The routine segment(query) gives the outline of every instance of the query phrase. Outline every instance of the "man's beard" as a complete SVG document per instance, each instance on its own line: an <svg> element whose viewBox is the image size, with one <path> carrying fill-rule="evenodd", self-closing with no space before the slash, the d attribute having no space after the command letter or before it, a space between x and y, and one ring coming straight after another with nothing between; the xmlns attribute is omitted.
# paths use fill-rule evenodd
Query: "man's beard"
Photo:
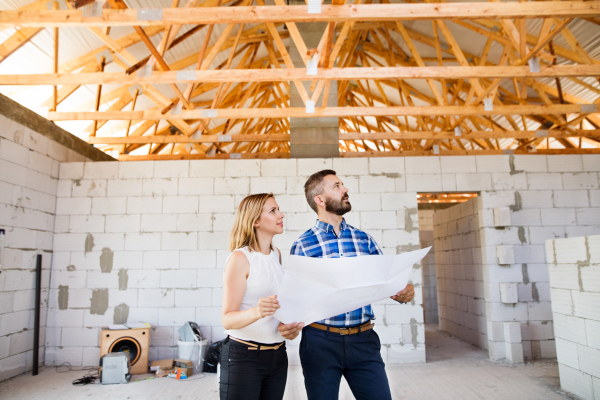
<svg viewBox="0 0 600 400"><path fill-rule="evenodd" d="M352 210L351 209L351 204L348 202L344 203L344 200L346 200L350 197L346 195L340 200L336 200L326 197L325 202L325 209L329 212L341 216Z"/></svg>

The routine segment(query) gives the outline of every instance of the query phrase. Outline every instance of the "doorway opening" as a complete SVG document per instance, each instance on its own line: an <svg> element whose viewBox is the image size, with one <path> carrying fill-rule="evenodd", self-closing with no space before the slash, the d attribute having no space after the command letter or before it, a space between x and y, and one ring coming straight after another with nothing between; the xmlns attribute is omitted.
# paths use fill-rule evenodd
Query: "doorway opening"
<svg viewBox="0 0 600 400"><path fill-rule="evenodd" d="M422 284L424 316L425 324L432 328L436 328L482 349L487 348L487 326L485 314L484 289L479 234L479 222L477 202L477 193L418 193L418 209L420 244L422 249L433 245L431 252L422 260Z"/></svg>

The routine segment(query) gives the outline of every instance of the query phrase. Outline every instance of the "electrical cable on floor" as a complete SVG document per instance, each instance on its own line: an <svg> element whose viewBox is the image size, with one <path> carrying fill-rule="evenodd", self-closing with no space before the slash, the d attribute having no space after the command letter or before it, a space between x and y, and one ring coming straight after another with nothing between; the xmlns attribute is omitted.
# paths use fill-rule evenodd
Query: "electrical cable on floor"
<svg viewBox="0 0 600 400"><path fill-rule="evenodd" d="M99 367L89 366L74 369L69 362L65 362L60 365L55 366L55 372L62 373L74 371L90 371L81 378L75 380L71 383L75 386L82 386L95 383L96 380L99 379L99 373L93 374L92 371L98 371Z"/></svg>
<svg viewBox="0 0 600 400"><path fill-rule="evenodd" d="M69 362L65 362L55 367L55 372L62 373L74 371L90 371L89 373L88 373L81 378L77 379L72 382L72 385L77 386L84 386L88 384L94 384L99 378L99 373L93 374L90 372L92 371L99 371L98 367L89 366L77 368L73 368ZM205 378L206 374L202 372L202 376L197 376L193 378L189 378L181 380L182 382L199 380Z"/></svg>

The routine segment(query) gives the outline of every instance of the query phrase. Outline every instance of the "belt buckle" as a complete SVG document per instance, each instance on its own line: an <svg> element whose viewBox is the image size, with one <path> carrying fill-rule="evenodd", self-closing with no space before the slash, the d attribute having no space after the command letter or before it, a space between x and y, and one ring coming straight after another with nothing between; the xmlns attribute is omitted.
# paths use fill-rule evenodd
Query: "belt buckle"
<svg viewBox="0 0 600 400"><path fill-rule="evenodd" d="M340 335L350 335L351 333L351 332L350 328L340 328ZM346 333L343 332L346 331Z"/></svg>

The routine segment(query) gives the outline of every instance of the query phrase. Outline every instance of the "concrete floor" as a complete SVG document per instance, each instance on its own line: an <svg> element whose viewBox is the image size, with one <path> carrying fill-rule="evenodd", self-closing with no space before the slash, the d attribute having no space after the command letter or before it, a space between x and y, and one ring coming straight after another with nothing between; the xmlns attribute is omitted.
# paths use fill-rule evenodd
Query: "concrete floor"
<svg viewBox="0 0 600 400"><path fill-rule="evenodd" d="M388 367L387 371L394 399L427 400L481 399L544 400L575 398L560 391L557 364L551 361L539 361L517 366L492 362L488 358L487 353L436 330L433 325L426 328L427 364ZM126 385L89 385L82 387L71 386L71 382L84 374L80 371L58 373L52 368L44 368L36 378L28 373L0 383L0 398L37 400L92 399L191 399L215 400L219 398L217 376L212 374L192 376L188 381L178 381L166 378L130 383ZM284 400L306 400L301 367L290 367ZM346 383L342 381L340 400L354 399ZM145 376L134 376L138 379Z"/></svg>

